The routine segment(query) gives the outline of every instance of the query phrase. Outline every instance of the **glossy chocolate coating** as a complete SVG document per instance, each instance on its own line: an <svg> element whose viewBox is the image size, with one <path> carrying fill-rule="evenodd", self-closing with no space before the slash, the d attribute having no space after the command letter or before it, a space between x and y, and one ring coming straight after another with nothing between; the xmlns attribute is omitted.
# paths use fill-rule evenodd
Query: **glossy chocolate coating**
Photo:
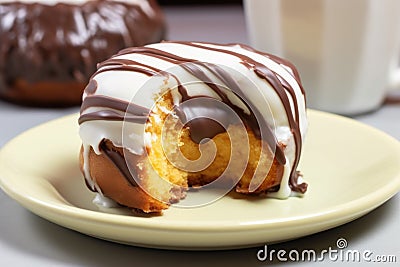
<svg viewBox="0 0 400 267"><path fill-rule="evenodd" d="M88 1L80 5L61 3L50 5L38 3L27 3L13 2L0 4L0 97L16 102L24 102L28 104L51 105L55 103L41 102L39 97L33 96L38 93L32 89L38 85L43 87L49 85L52 94L60 94L58 84L71 84L71 90L76 90L72 100L51 98L55 102L70 104L79 104L84 87L88 82L91 75L95 72L97 63L104 60L124 47L133 46L140 46L148 43L157 42L164 38L165 30L165 24L163 14L155 1L148 1L151 8L151 14L140 6L133 3L103 0ZM18 96L14 89L22 85L29 89L24 89L24 95Z"/></svg>

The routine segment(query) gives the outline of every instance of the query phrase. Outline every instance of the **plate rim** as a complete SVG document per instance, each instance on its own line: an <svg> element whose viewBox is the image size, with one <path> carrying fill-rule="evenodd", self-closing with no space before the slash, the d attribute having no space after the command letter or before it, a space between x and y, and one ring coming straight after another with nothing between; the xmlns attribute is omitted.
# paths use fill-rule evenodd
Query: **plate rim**
<svg viewBox="0 0 400 267"><path fill-rule="evenodd" d="M256 220L249 224L233 223L230 221L221 220L216 222L192 222L183 221L176 224L170 224L166 221L155 221L140 217L106 213L80 208L66 203L48 203L41 200L20 194L16 188L10 188L7 184L6 180L5 167L0 161L0 187L4 192L23 206L34 213L49 220L49 218L44 216L37 209L44 208L47 212L60 216L65 216L67 215L73 219L88 220L96 223L107 224L111 223L117 226L128 227L137 227L148 230L179 231L202 232L206 230L207 232L236 231L250 231L257 230L261 227L265 229L276 227L277 224L283 228L306 223L310 220L314 219L323 220L331 220L338 217L343 221L343 214L346 214L349 220L358 218L381 205L398 193L400 189L400 171L385 185L372 193L343 204L333 206L328 209L321 212L310 213L305 216L290 216L282 219L260 220ZM378 129L355 120L335 114L308 109L309 114L343 120L357 125L375 133L391 142L393 141L399 149L400 156L400 141ZM0 150L0 160L10 147L21 138L38 128L46 126L57 121L72 119L72 117L76 117L78 113L74 113L47 122L36 126L18 135L4 145Z"/></svg>

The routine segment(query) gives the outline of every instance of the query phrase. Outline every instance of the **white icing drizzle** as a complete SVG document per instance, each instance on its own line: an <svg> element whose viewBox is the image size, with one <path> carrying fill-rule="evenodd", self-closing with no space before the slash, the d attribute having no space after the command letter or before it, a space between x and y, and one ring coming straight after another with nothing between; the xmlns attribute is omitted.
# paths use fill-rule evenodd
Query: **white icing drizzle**
<svg viewBox="0 0 400 267"><path fill-rule="evenodd" d="M96 193L94 200L93 198L93 203L101 207L110 208L114 208L119 207L118 203L113 200L109 198L104 196L104 195L100 193Z"/></svg>
<svg viewBox="0 0 400 267"><path fill-rule="evenodd" d="M82 147L83 151L82 156L83 154L83 167L82 165L84 176L90 189L95 190L96 187L95 182L92 178L90 173L89 164L89 158L90 146L84 143Z"/></svg>
<svg viewBox="0 0 400 267"><path fill-rule="evenodd" d="M291 190L289 185L289 181L291 170L291 163L286 156L286 164L284 165L284 169L280 186L279 190L276 192L274 192L268 193L268 197L276 198L281 199L285 199L292 195L291 194L292 190Z"/></svg>

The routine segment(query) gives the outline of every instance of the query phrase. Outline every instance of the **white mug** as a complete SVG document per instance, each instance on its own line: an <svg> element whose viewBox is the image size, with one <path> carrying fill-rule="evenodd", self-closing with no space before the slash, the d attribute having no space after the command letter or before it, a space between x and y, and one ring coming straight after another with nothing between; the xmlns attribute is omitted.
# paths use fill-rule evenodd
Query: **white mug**
<svg viewBox="0 0 400 267"><path fill-rule="evenodd" d="M346 115L354 115L375 110L381 105L389 88L399 87L400 83L400 71L399 67L400 51L400 0L244 0L244 6L247 26L251 45L258 49L283 57L293 62L298 68L307 95L308 107Z"/></svg>

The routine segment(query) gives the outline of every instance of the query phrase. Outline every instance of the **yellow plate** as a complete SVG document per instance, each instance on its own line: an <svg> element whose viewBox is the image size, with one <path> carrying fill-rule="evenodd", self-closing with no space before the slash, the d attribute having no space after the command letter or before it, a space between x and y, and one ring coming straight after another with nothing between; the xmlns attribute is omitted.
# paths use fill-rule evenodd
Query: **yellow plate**
<svg viewBox="0 0 400 267"><path fill-rule="evenodd" d="M77 114L68 116L42 125L25 132L8 143L0 152L0 186L6 193L32 212L55 223L91 236L126 244L150 247L177 249L222 249L253 246L292 239L311 234L343 224L364 215L388 200L400 190L400 143L384 133L350 119L326 113L309 110L309 121L310 125L299 168L309 183L309 190L303 198L291 198L284 200L262 198L249 200L228 195L218 201L204 207L188 209L172 207L161 216L151 217L134 217L124 208L99 211L92 203L93 194L87 190L78 166L78 152L80 144L78 133Z"/></svg>

